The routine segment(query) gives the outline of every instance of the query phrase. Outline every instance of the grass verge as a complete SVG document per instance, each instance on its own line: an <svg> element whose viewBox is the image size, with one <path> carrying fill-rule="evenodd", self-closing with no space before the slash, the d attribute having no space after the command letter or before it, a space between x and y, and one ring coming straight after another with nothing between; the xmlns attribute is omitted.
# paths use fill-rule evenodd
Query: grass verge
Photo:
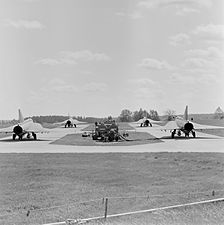
<svg viewBox="0 0 224 225"><path fill-rule="evenodd" d="M0 214L5 216L0 217L0 224L14 224L18 225L27 224L40 224L50 222L62 221L68 218L86 218L94 216L102 216L104 212L104 205L102 201L102 197L124 197L120 199L110 199L109 202L108 214L112 214L183 203L207 199L211 198L211 191L215 190L215 198L223 197L224 181L224 155L220 153L151 153L127 154L117 153L95 154L0 154L0 200L1 204L0 209ZM211 224L216 218L214 211L221 216L222 212L221 204L214 209L207 208L207 212L209 214ZM138 223L138 215L130 220L137 219L137 222L131 224L149 224L147 218L143 219L143 223ZM162 215L162 220L169 221L169 213ZM149 198L125 198L132 196L149 196ZM155 220L159 219L161 215L153 215ZM27 210L33 209L27 218ZM193 211L189 214L189 218L194 215ZM95 199L95 201L86 203L91 199ZM121 223L118 218L118 224L122 224L125 220ZM180 212L180 219L183 212Z"/></svg>

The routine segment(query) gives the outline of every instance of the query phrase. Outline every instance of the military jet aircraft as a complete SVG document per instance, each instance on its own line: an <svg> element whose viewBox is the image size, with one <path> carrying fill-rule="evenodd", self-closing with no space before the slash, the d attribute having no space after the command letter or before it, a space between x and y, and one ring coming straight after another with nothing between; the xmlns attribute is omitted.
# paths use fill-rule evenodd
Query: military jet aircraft
<svg viewBox="0 0 224 225"><path fill-rule="evenodd" d="M152 127L154 124L159 125L164 122L162 121L157 121L150 119L146 117L145 117L133 123L141 125L139 126L141 127L148 127L148 126Z"/></svg>
<svg viewBox="0 0 224 225"><path fill-rule="evenodd" d="M73 119L70 115L69 118L66 120L61 122L55 123L54 122L55 125L64 126L66 129L66 127L70 128L78 126L76 125L79 124L83 124L86 122L79 121L75 119Z"/></svg>
<svg viewBox="0 0 224 225"><path fill-rule="evenodd" d="M175 135L181 136L182 133L184 133L185 137L189 137L190 133L195 139L196 135L196 131L202 131L208 129L224 129L224 127L213 126L205 125L198 124L193 122L193 117L189 122L188 115L188 106L186 106L185 111L183 117L178 116L174 116L174 121L171 121L161 128L161 130L165 131L169 130L171 132L171 136L173 139Z"/></svg>
<svg viewBox="0 0 224 225"><path fill-rule="evenodd" d="M42 127L41 124L33 122L34 121L30 118L24 120L24 118L22 114L20 108L19 111L19 123L16 125L1 129L0 128L0 133L6 133L4 134L11 133L14 135L12 137L14 141L18 135L19 140L22 140L25 135L28 139L31 138L31 134L32 135L34 140L38 139L36 133L47 133L48 131L48 130Z"/></svg>

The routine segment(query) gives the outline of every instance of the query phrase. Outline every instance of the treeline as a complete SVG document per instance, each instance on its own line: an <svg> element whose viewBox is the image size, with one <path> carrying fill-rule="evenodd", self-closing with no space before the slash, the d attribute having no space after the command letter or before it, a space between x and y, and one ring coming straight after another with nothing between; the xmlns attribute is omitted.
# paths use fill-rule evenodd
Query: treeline
<svg viewBox="0 0 224 225"><path fill-rule="evenodd" d="M53 123L62 122L68 119L68 116L48 115L50 116L35 116L31 117L35 122L43 124L44 123ZM83 121L87 122L86 121L84 117L77 116L79 117L74 117L72 118L79 120L79 121Z"/></svg>
<svg viewBox="0 0 224 225"><path fill-rule="evenodd" d="M53 115L49 115L47 116L38 116L26 117L25 119L31 118L33 121L42 124L46 124L44 123L52 124L65 121L66 120L68 120L68 116ZM88 117L76 116L71 118L76 119L79 121L90 123L100 122L101 121L105 119L106 118L102 118ZM14 119L12 120L0 120L0 127L6 127L12 125L18 124L19 122L20 121Z"/></svg>
<svg viewBox="0 0 224 225"><path fill-rule="evenodd" d="M150 110L149 112L140 108L140 110L138 111L131 112L130 110L126 109L122 110L120 116L118 117L118 121L123 122L130 122L137 121L145 117L151 119L158 121L160 120L160 118L157 111L155 110Z"/></svg>
<svg viewBox="0 0 224 225"><path fill-rule="evenodd" d="M131 112L130 110L126 109L122 110L120 116L117 118L112 118L119 122L128 122L137 121L145 117L155 120L159 121L161 119L160 118L156 110L150 110L149 112L141 108L137 111ZM34 121L42 124L45 123L55 123L64 121L68 119L68 116L63 116L51 115L49 116L35 116L31 117ZM77 120L89 123L99 122L106 119L106 116L105 118L87 117L77 116L72 118L77 119Z"/></svg>

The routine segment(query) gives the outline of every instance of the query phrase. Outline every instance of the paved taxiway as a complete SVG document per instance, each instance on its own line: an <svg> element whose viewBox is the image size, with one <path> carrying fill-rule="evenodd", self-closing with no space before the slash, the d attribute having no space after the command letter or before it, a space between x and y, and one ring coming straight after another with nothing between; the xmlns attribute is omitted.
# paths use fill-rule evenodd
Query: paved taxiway
<svg viewBox="0 0 224 225"><path fill-rule="evenodd" d="M44 134L38 134L38 139L40 140L35 141L31 140L19 141L12 141L11 137L7 137L0 140L0 153L74 153L96 153L119 152L139 153L142 152L160 152L164 151L171 152L224 152L224 138L213 135L205 134L197 131L197 138L182 138L170 139L170 132L163 132L158 129L155 129L150 127L144 128L136 127L135 130L137 131L148 132L153 135L159 138L166 136L168 137L163 138L161 143L153 143L141 145L125 146L116 146L116 142L113 146L97 146L81 146L59 145L50 144L51 142L60 138L68 134L77 133L81 133L82 128L86 127L86 125L82 125L77 128L58 128L52 129L50 133Z"/></svg>

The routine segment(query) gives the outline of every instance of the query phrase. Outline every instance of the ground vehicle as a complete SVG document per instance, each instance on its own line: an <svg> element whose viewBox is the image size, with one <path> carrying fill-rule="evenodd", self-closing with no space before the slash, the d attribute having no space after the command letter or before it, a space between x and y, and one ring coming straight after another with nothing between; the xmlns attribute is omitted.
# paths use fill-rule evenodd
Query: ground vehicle
<svg viewBox="0 0 224 225"><path fill-rule="evenodd" d="M118 126L114 120L107 120L107 121L100 123L95 122L95 130L92 134L92 139L94 140L98 140L107 142L107 141L111 142L114 141L118 141L120 137L120 135L118 131Z"/></svg>

